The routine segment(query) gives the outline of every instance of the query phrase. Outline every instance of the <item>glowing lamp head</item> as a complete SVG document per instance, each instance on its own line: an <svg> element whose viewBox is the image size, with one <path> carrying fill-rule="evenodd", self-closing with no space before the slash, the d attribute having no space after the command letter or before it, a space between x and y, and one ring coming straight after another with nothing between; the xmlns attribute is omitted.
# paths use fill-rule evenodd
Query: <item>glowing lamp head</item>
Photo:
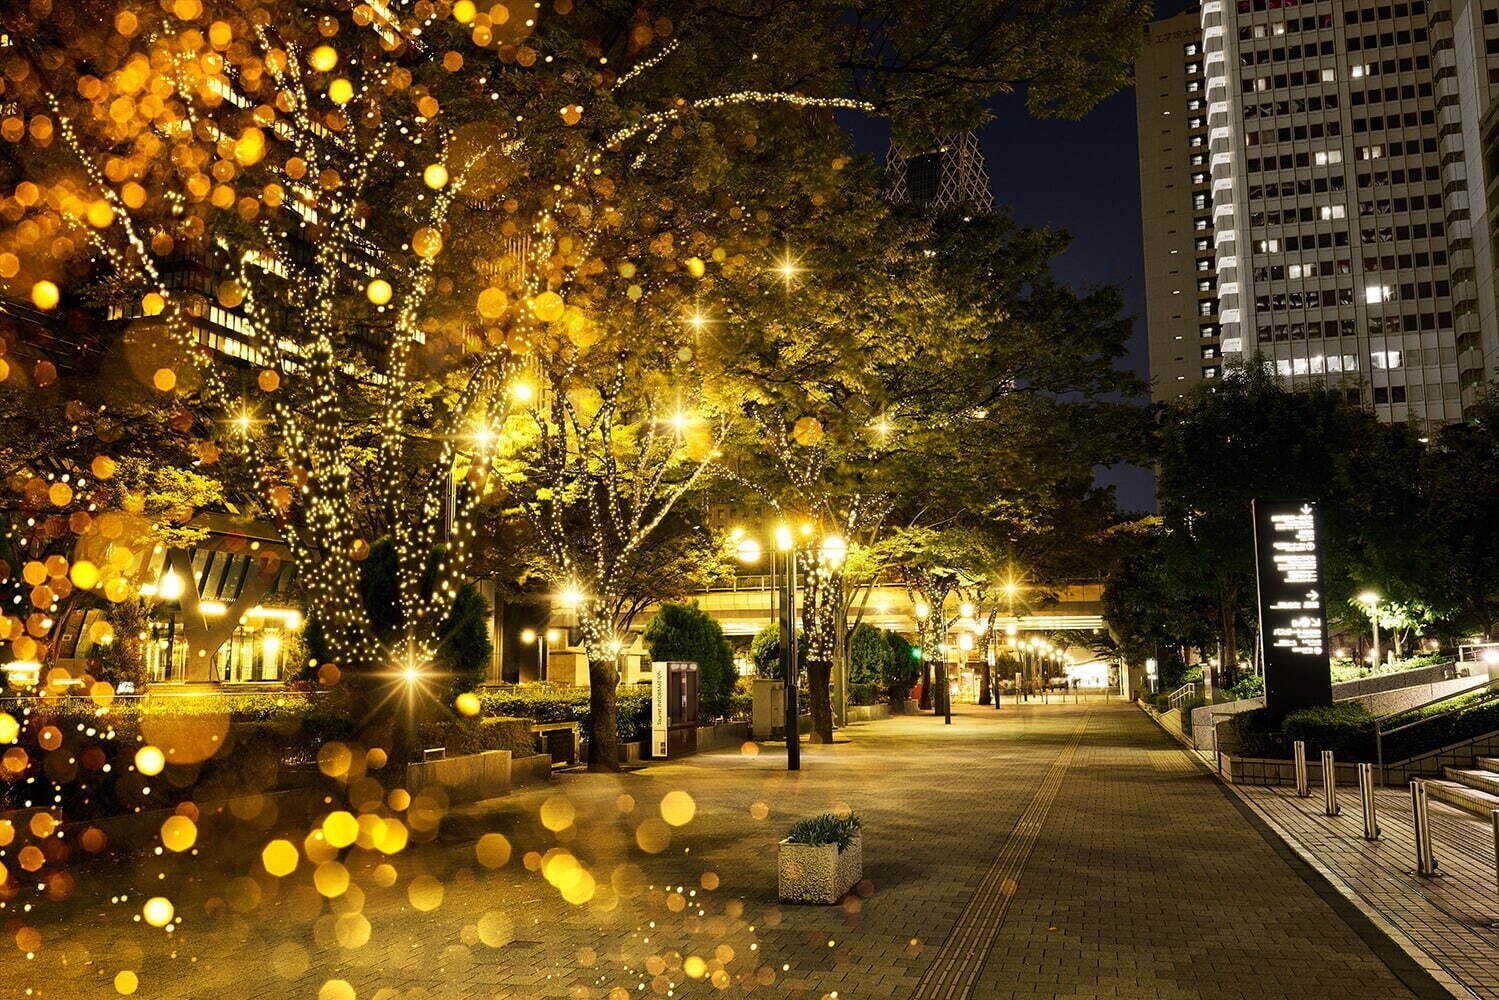
<svg viewBox="0 0 1499 1000"><path fill-rule="evenodd" d="M161 578L158 583L157 592L160 597L166 600L175 600L181 597L183 590L183 580L175 571L168 570Z"/></svg>
<svg viewBox="0 0 1499 1000"><path fill-rule="evenodd" d="M530 645L535 643L537 639L537 634L533 629L527 628L522 630L519 637L521 642L526 645Z"/></svg>
<svg viewBox="0 0 1499 1000"><path fill-rule="evenodd" d="M847 543L840 535L830 535L821 543L820 552L823 560L831 566L837 567L841 565L847 556Z"/></svg>
<svg viewBox="0 0 1499 1000"><path fill-rule="evenodd" d="M518 402L524 404L529 403L535 399L536 391L534 385L527 381L521 380L512 383L510 389L511 395Z"/></svg>
<svg viewBox="0 0 1499 1000"><path fill-rule="evenodd" d="M745 564L753 564L759 561L762 554L761 545L756 539L745 537L738 541L736 554L738 559Z"/></svg>
<svg viewBox="0 0 1499 1000"><path fill-rule="evenodd" d="M961 651L971 651L974 647L974 639L972 635L968 633L960 633L958 637L958 646Z"/></svg>
<svg viewBox="0 0 1499 1000"><path fill-rule="evenodd" d="M422 672L419 666L413 663L408 665L402 670L401 675L404 681L409 685L414 685L420 682L422 678Z"/></svg>
<svg viewBox="0 0 1499 1000"><path fill-rule="evenodd" d="M1018 592L1019 588L1017 583L1012 582L1008 582L1003 585L1003 590L1007 597L1014 597Z"/></svg>
<svg viewBox="0 0 1499 1000"><path fill-rule="evenodd" d="M778 525L775 530L776 548L781 551L788 551L792 549L794 545L794 537L789 526L783 523Z"/></svg>
<svg viewBox="0 0 1499 1000"><path fill-rule="evenodd" d="M965 601L960 604L960 615L963 617L971 617L974 613L975 608L972 602Z"/></svg>
<svg viewBox="0 0 1499 1000"><path fill-rule="evenodd" d="M1380 599L1379 595L1375 591L1363 591L1356 599L1361 603L1367 606L1373 607L1379 603Z"/></svg>
<svg viewBox="0 0 1499 1000"><path fill-rule="evenodd" d="M583 594L580 588L575 585L570 585L565 587L559 592L558 597L559 604L566 608L577 608L583 601Z"/></svg>
<svg viewBox="0 0 1499 1000"><path fill-rule="evenodd" d="M924 602L918 601L915 605L913 609L915 616L918 620L924 620L930 615L930 607Z"/></svg>

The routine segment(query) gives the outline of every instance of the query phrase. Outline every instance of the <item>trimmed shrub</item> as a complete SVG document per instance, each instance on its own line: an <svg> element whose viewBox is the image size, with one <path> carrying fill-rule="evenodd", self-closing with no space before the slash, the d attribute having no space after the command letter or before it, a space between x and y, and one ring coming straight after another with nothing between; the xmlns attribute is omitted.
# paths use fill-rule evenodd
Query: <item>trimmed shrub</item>
<svg viewBox="0 0 1499 1000"><path fill-rule="evenodd" d="M920 662L914 654L915 647L896 631L884 631L884 638L892 653L881 682L893 707L902 708L920 674Z"/></svg>
<svg viewBox="0 0 1499 1000"><path fill-rule="evenodd" d="M537 722L580 722L585 741L588 733L589 693L586 688L561 688L544 685L527 685L522 687L478 692L482 717L504 716L525 718ZM617 728L621 742L637 742L649 737L651 704L649 684L620 688L618 695Z"/></svg>
<svg viewBox="0 0 1499 1000"><path fill-rule="evenodd" d="M422 735L423 745L443 746L449 756L493 750L509 750L514 758L528 757L536 753L534 735L531 730L532 720L524 718L493 717L489 718L457 719L437 724L425 730Z"/></svg>
<svg viewBox="0 0 1499 1000"><path fill-rule="evenodd" d="M1280 727L1286 748L1298 740L1305 741L1308 758L1313 760L1324 750L1331 750L1338 759L1349 761L1369 761L1375 759L1374 717L1362 703L1344 702L1294 711L1286 716Z"/></svg>
<svg viewBox="0 0 1499 1000"><path fill-rule="evenodd" d="M879 685L872 683L849 683L848 688L848 704L855 706L866 706L878 704L880 700L881 690Z"/></svg>
<svg viewBox="0 0 1499 1000"><path fill-rule="evenodd" d="M726 716L737 677L731 649L718 622L694 604L669 603L662 606L645 630L643 638L654 662L673 661L697 663L699 668L699 699L700 717L705 721Z"/></svg>
<svg viewBox="0 0 1499 1000"><path fill-rule="evenodd" d="M851 632L848 644L849 668L849 681L851 685L862 685L873 686L881 683L890 670L894 653L882 630L867 623L860 623Z"/></svg>

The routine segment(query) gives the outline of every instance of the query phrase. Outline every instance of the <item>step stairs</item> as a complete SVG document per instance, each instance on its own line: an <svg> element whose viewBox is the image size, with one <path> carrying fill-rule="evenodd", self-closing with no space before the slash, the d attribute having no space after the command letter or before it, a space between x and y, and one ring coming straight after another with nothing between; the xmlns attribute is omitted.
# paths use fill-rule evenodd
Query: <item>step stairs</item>
<svg viewBox="0 0 1499 1000"><path fill-rule="evenodd" d="M1486 819L1495 811L1499 811L1499 758L1478 758L1474 768L1444 767L1444 779L1428 780L1425 784L1429 796Z"/></svg>

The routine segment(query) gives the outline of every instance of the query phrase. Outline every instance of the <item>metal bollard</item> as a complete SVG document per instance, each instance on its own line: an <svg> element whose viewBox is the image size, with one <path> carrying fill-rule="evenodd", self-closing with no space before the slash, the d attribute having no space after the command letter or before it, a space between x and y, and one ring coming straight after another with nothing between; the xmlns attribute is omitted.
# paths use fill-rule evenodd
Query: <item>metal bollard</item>
<svg viewBox="0 0 1499 1000"><path fill-rule="evenodd" d="M1340 815L1341 808L1337 800L1337 788L1334 756L1332 751L1324 750L1321 754L1322 780L1323 784L1324 812L1327 817L1336 817Z"/></svg>
<svg viewBox="0 0 1499 1000"><path fill-rule="evenodd" d="M1371 841L1381 840L1381 832L1377 821L1376 802L1373 780L1373 765L1368 763L1358 764L1358 776L1363 817L1364 839Z"/></svg>
<svg viewBox="0 0 1499 1000"><path fill-rule="evenodd" d="M1427 793L1424 780L1415 779L1410 782L1412 801L1417 874L1426 877L1435 877L1439 865L1433 853L1429 823Z"/></svg>
<svg viewBox="0 0 1499 1000"><path fill-rule="evenodd" d="M1304 741L1293 741L1293 750L1296 796L1300 798L1306 798L1310 796Z"/></svg>

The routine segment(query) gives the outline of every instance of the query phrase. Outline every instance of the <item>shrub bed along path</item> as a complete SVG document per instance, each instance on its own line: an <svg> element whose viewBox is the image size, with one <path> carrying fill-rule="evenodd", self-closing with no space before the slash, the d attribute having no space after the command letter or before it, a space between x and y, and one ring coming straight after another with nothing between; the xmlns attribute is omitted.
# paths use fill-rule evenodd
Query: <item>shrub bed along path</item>
<svg viewBox="0 0 1499 1000"><path fill-rule="evenodd" d="M1007 706L1002 711L957 705L952 727L927 714L850 727L851 743L804 748L804 771L788 775L780 748L707 754L622 775L565 774L548 787L450 813L436 839L388 859L355 851L346 859L362 892L331 905L311 890L309 864L279 883L255 870L258 846L271 832L248 838L205 836L200 858L185 863L143 855L131 863L80 870L75 895L34 915L46 946L12 973L13 986L39 985L36 996L109 997L117 970L138 970L141 995L181 998L314 998L329 979L346 980L359 1000L546 998L694 997L755 996L911 998L957 928L973 927L979 904L994 933L971 935L982 947L957 961L968 985L952 996L1196 998L1346 996L1370 1000L1412 996L1379 957L1249 824L1228 798L1134 707L1123 705ZM783 906L775 900L775 843L797 819L847 807L863 819L866 885L840 907ZM583 863L597 884L592 903L574 906L522 857L562 849ZM172 935L131 920L148 890L174 898L182 923ZM515 848L508 864L492 871L476 859L475 838L498 831ZM393 887L373 886L369 870L389 859L399 874ZM692 821L670 828L661 817L683 819L683 792L691 798ZM567 812L574 821L556 833L542 824ZM127 903L108 899L129 885Z"/></svg>

